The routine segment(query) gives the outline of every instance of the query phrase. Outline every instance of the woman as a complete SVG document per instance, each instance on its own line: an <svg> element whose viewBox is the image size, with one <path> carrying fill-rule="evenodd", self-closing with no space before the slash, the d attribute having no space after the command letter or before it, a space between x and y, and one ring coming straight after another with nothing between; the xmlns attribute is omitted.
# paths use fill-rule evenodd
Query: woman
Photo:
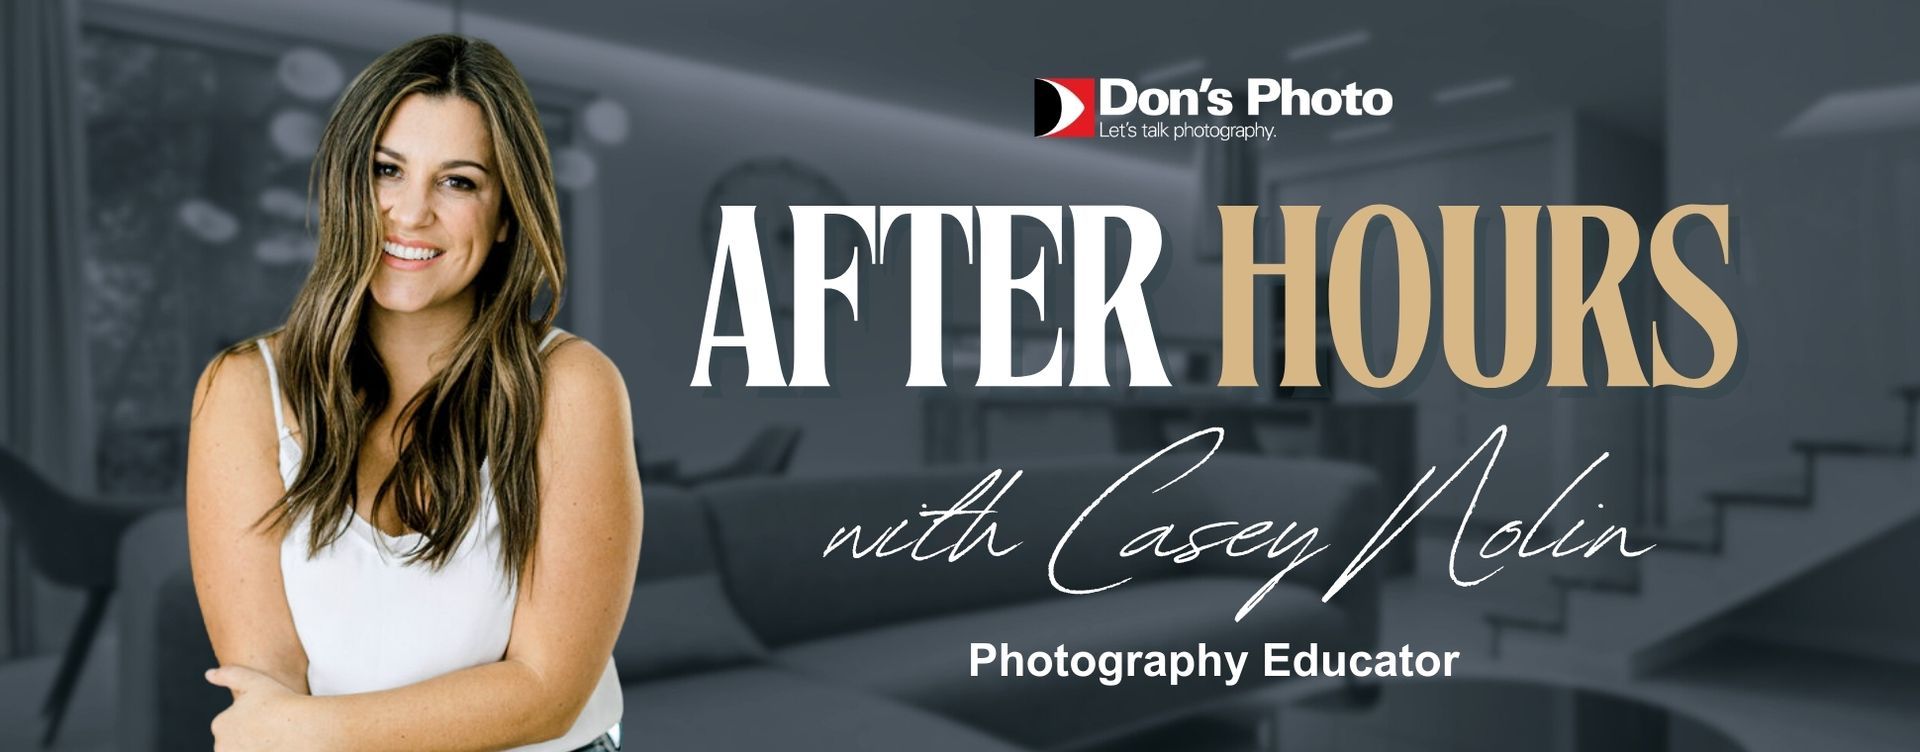
<svg viewBox="0 0 1920 752"><path fill-rule="evenodd" d="M617 369L595 347L551 327L565 278L549 154L525 85L509 61L488 43L441 35L416 40L379 58L353 81L331 117L315 159L312 186L320 208L318 258L283 327L230 349L208 366L195 395L187 484L192 570L219 667L207 679L232 691L234 703L211 724L217 750L617 750L622 697L610 654L631 594L641 531L641 500L625 385ZM544 291L551 302L535 317L535 303Z"/></svg>

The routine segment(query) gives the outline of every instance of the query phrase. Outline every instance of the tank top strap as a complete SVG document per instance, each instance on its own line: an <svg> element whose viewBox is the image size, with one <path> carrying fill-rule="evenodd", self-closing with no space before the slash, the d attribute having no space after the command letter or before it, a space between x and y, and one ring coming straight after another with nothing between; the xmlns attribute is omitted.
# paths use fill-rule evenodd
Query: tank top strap
<svg viewBox="0 0 1920 752"><path fill-rule="evenodd" d="M540 343L538 349L543 352L547 349L549 345L557 339L560 335L566 332L558 327L553 327Z"/></svg>
<svg viewBox="0 0 1920 752"><path fill-rule="evenodd" d="M259 338L256 342L265 364L270 386L274 420L278 435L283 438L288 437L291 433L284 421L282 397L275 362L268 344L264 338Z"/></svg>

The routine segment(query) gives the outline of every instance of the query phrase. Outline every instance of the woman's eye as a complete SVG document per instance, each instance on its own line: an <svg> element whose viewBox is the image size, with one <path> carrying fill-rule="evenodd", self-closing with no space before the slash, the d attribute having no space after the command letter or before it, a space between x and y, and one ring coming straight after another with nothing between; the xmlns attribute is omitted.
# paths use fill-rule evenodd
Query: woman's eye
<svg viewBox="0 0 1920 752"><path fill-rule="evenodd" d="M450 176L445 180L449 186L462 191L471 191L476 189L477 185L471 180L467 178L459 176Z"/></svg>
<svg viewBox="0 0 1920 752"><path fill-rule="evenodd" d="M399 173L399 166L386 162L376 162L375 171L376 176L386 178L397 177Z"/></svg>

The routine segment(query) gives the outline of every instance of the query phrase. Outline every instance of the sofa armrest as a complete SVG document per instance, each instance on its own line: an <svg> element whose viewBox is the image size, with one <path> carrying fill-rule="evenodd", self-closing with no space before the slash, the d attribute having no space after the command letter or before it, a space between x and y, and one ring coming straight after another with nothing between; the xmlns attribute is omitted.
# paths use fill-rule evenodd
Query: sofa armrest
<svg viewBox="0 0 1920 752"><path fill-rule="evenodd" d="M1330 587L1385 520L1388 508L1376 474L1365 466L1326 459L1268 457L1220 454L1182 483L1195 482L1198 490L1188 521L1192 524L1232 521L1247 525L1270 520L1274 525L1260 540L1270 541L1291 523L1298 523L1294 536L1309 528L1319 529L1310 547L1327 546L1281 581L1314 589L1316 597ZM1367 566L1327 603L1342 610L1355 628L1355 647L1372 647L1377 641L1381 580L1391 557L1383 554ZM1292 561L1292 549L1273 559L1257 552L1235 558L1215 549L1194 562L1195 574L1227 574L1270 578ZM1411 540L1401 539L1394 546L1412 545Z"/></svg>
<svg viewBox="0 0 1920 752"><path fill-rule="evenodd" d="M123 536L119 552L118 593L120 598L118 625L120 651L118 688L119 693L118 748L131 751L159 749L155 745L159 724L160 684L156 669L159 654L157 614L161 613L161 596L172 577L190 571L185 508L171 508L148 514L135 523Z"/></svg>

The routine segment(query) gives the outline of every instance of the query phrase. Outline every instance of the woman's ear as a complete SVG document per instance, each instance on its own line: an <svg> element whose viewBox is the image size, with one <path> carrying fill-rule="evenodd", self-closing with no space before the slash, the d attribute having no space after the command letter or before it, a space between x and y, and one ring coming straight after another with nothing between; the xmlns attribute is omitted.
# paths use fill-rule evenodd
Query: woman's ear
<svg viewBox="0 0 1920 752"><path fill-rule="evenodd" d="M496 243L504 243L508 237L511 225L511 220L504 217L499 224L499 228L496 234Z"/></svg>

